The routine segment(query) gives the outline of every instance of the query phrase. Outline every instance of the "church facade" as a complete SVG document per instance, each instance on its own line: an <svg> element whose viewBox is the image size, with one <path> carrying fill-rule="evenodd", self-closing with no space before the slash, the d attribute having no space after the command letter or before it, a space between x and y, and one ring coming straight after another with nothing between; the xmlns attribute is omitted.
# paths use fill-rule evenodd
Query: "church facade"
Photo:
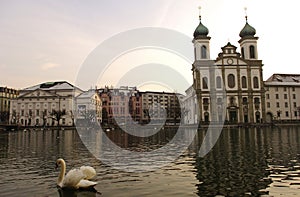
<svg viewBox="0 0 300 197"><path fill-rule="evenodd" d="M193 78L193 87L195 91L199 109L198 118L199 123L206 124L212 122L224 122L229 124L250 123L260 123L265 122L266 117L265 100L265 91L263 79L263 67L262 60L258 59L257 43L258 37L255 36L256 31L253 27L249 25L246 16L246 23L240 32L239 46L241 53L237 52L237 47L233 45L229 42L224 46L216 59L210 59L210 41L211 37L208 36L209 32L208 28L202 24L200 15L200 22L194 32L194 37L193 42L194 46L195 60L192 66Z"/></svg>

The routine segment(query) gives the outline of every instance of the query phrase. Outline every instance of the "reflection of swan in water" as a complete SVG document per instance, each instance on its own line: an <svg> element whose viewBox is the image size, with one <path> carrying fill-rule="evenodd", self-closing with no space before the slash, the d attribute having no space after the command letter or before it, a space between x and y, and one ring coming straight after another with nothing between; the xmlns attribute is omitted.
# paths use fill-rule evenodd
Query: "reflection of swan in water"
<svg viewBox="0 0 300 197"><path fill-rule="evenodd" d="M59 158L56 162L56 167L60 166L61 164L61 168L59 176L57 181L57 185L61 188L80 189L87 189L92 188L98 183L88 180L89 179L93 178L96 174L96 172L94 168L89 166L82 166L78 169L73 169L68 172L65 177L66 168L66 164L64 160Z"/></svg>
<svg viewBox="0 0 300 197"><path fill-rule="evenodd" d="M83 190L79 189L77 190L65 188L60 188L58 189L59 197L96 197L101 196L101 193L94 189L95 188L90 188L87 190L88 189Z"/></svg>

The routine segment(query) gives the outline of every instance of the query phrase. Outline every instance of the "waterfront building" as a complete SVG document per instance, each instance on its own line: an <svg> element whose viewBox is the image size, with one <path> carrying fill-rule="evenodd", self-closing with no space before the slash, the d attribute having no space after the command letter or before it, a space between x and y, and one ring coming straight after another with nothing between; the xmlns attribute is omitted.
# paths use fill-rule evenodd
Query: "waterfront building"
<svg viewBox="0 0 300 197"><path fill-rule="evenodd" d="M263 68L262 60L258 59L257 41L258 37L255 36L256 30L248 24L247 15L245 25L240 32L240 40L239 41L241 53L237 52L237 47L233 45L229 42L223 47L221 52L215 60L210 60L210 41L211 37L208 36L209 32L208 28L203 25L200 17L200 22L194 32L193 45L194 43L195 60L192 66L193 76L193 86L196 92L199 109L198 119L200 123L219 122L223 122L236 124L241 123L259 123L265 121L265 92L263 80Z"/></svg>
<svg viewBox="0 0 300 197"><path fill-rule="evenodd" d="M11 101L11 99L13 99L17 97L19 93L18 90L17 90L10 88L4 87L0 87L0 124L7 124L9 120L9 116Z"/></svg>
<svg viewBox="0 0 300 197"><path fill-rule="evenodd" d="M142 98L142 123L147 123L151 122L151 124L157 124L155 123L161 124L161 123L166 121L167 124L173 124L180 123L181 119L181 101L183 100L184 96L178 93L162 92L147 91L145 92L141 92Z"/></svg>
<svg viewBox="0 0 300 197"><path fill-rule="evenodd" d="M107 124L127 124L132 120L140 122L141 112L141 105L140 94L136 87L121 86L120 88L107 87L99 89L97 89L97 93L98 93L102 102L102 123Z"/></svg>
<svg viewBox="0 0 300 197"><path fill-rule="evenodd" d="M65 126L69 126L73 125L74 121L73 104L73 98L77 96L83 92L82 90L69 83L65 81L58 81L52 82L43 83L30 87L20 90L17 98L11 100L10 114L10 118L9 120L11 124L17 124L21 126L59 126L57 125Z"/></svg>
<svg viewBox="0 0 300 197"><path fill-rule="evenodd" d="M198 113L197 108L198 110L197 102L197 98L196 93L193 88L193 86L190 86L185 92L186 94L183 99L182 101L184 110L183 111L184 124L197 124L198 122Z"/></svg>
<svg viewBox="0 0 300 197"><path fill-rule="evenodd" d="M76 125L78 126L82 125L83 126L87 126L87 124L91 124L100 123L102 122L102 102L99 95L97 93L95 89L91 89L87 91L82 93L76 97L75 102L76 109L75 114Z"/></svg>
<svg viewBox="0 0 300 197"><path fill-rule="evenodd" d="M276 121L293 121L300 120L300 74L274 74L264 82L266 92L266 106L267 122Z"/></svg>

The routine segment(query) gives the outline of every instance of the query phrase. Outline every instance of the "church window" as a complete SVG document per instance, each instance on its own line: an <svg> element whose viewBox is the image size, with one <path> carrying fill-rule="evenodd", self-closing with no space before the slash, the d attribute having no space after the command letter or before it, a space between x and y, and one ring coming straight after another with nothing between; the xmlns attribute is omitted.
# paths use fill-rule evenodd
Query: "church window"
<svg viewBox="0 0 300 197"><path fill-rule="evenodd" d="M249 47L250 51L250 58L255 58L255 49L253 45L252 45Z"/></svg>
<svg viewBox="0 0 300 197"><path fill-rule="evenodd" d="M258 77L255 76L253 79L253 82L254 88L259 88L259 84Z"/></svg>
<svg viewBox="0 0 300 197"><path fill-rule="evenodd" d="M242 76L242 88L247 88L247 80L245 76Z"/></svg>
<svg viewBox="0 0 300 197"><path fill-rule="evenodd" d="M206 46L202 45L204 46L201 46L201 59L206 59L207 57L207 50Z"/></svg>
<svg viewBox="0 0 300 197"><path fill-rule="evenodd" d="M208 78L207 77L203 77L202 80L202 88L204 89L208 89Z"/></svg>
<svg viewBox="0 0 300 197"><path fill-rule="evenodd" d="M222 88L222 81L220 76L217 76L216 79L216 88Z"/></svg>
<svg viewBox="0 0 300 197"><path fill-rule="evenodd" d="M235 86L235 76L233 74L229 74L228 77L228 87L230 88L234 88Z"/></svg>
<svg viewBox="0 0 300 197"><path fill-rule="evenodd" d="M241 51L242 58L245 58L244 53L244 48L242 46Z"/></svg>

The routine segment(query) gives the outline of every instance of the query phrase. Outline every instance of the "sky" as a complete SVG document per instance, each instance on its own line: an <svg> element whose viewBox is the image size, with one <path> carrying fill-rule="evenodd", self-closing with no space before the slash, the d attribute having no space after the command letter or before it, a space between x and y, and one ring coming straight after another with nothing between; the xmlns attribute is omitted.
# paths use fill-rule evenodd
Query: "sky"
<svg viewBox="0 0 300 197"><path fill-rule="evenodd" d="M300 73L297 57L300 44L300 32L297 21L300 17L298 2L294 0L281 1L277 0L270 1L258 0L136 0L92 0L88 1L78 0L50 0L36 1L32 0L20 1L14 0L8 1L0 0L0 86L5 86L20 89L35 85L42 82L64 80L74 83L81 67L91 52L98 46L113 36L133 29L147 27L159 27L173 30L192 38L193 33L199 22L198 16L199 12L198 7L201 6L202 23L209 29L211 58L215 59L223 46L229 41L239 49L239 33L245 24L245 14L244 7L247 7L248 23L256 29L256 34L259 38L258 43L258 58L263 61L264 81L274 73ZM121 77L131 65L129 58L133 59L143 58L143 56L136 57L134 53L113 61L114 65L113 69L94 85L100 86L109 85L116 85L117 79ZM192 80L191 67L190 62L178 61L183 65L175 68L182 74L190 84ZM164 57L161 52L160 56L153 52L153 57ZM174 64L174 60L168 63ZM80 87L85 89L90 87Z"/></svg>

